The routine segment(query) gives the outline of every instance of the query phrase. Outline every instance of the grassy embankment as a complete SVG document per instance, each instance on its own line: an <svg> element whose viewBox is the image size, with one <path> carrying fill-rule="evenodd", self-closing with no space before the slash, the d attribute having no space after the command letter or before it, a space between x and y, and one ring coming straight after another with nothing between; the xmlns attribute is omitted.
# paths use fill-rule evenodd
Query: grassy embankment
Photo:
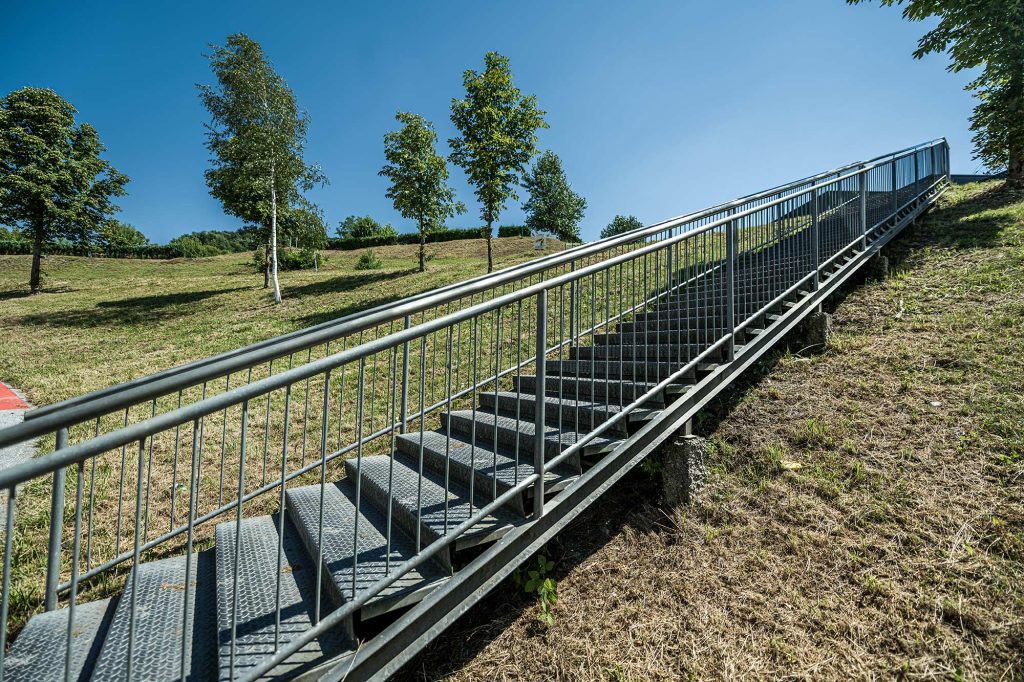
<svg viewBox="0 0 1024 682"><path fill-rule="evenodd" d="M539 624L535 605L510 585L499 590L431 648L409 672L409 678L654 680L759 678L840 679L1020 679L1024 672L1024 196L991 184L952 188L938 209L888 248L897 264L890 278L853 289L833 304L836 332L824 353L806 356L782 351L756 369L745 385L712 408L698 426L714 445L712 481L691 508L667 509L645 500L658 497L655 485L642 472L616 488L546 552L556 560L560 597L552 628Z"/></svg>

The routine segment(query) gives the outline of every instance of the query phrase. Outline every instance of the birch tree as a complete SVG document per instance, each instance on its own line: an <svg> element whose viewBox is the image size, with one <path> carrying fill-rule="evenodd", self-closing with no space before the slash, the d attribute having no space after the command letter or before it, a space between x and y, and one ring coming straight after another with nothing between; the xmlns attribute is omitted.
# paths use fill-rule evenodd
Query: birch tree
<svg viewBox="0 0 1024 682"><path fill-rule="evenodd" d="M211 167L204 174L212 195L221 202L226 212L262 228L269 257L264 272L264 288L272 281L275 304L281 302L277 255L279 215L298 205L303 192L327 181L319 167L305 162L304 155L309 119L307 114L299 110L292 90L270 63L259 44L243 33L229 35L224 46L211 46L210 62L217 84L198 86L201 100L212 118L207 128L207 147L211 154Z"/></svg>

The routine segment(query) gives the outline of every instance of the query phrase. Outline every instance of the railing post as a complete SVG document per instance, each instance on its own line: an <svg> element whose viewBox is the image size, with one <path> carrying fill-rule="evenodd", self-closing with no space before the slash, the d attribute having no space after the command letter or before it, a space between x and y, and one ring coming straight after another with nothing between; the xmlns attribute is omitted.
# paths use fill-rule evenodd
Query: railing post
<svg viewBox="0 0 1024 682"><path fill-rule="evenodd" d="M897 185L897 167L898 159L893 157L892 164L891 178L892 184L892 212L894 220L899 208Z"/></svg>
<svg viewBox="0 0 1024 682"><path fill-rule="evenodd" d="M403 345L402 386L401 405L400 433L405 433L407 429L408 399L410 349L409 343L407 340ZM404 319L404 329L409 329L411 325L411 315L406 315ZM426 379L421 376L421 382Z"/></svg>
<svg viewBox="0 0 1024 682"><path fill-rule="evenodd" d="M915 199L920 192L920 175L919 160L920 156L919 152L915 151L914 156L914 193Z"/></svg>
<svg viewBox="0 0 1024 682"><path fill-rule="evenodd" d="M813 287L816 292L819 288L820 284L820 255L819 212L818 191L817 187L812 185L811 195L812 213L811 238L812 245L812 256L814 267Z"/></svg>
<svg viewBox="0 0 1024 682"><path fill-rule="evenodd" d="M547 326L547 289L542 289L537 295L536 328L537 333L536 346L535 416L534 423L535 428L534 449L534 472L537 478L534 484L533 516L536 521L544 514L545 425L546 369L545 365Z"/></svg>
<svg viewBox="0 0 1024 682"><path fill-rule="evenodd" d="M727 283L727 332L729 336L729 341L727 347L727 360L731 362L735 357L735 263L736 219L730 219L727 224Z"/></svg>
<svg viewBox="0 0 1024 682"><path fill-rule="evenodd" d="M47 558L47 569L44 607L47 612L57 609L58 598L57 591L60 575L62 532L65 497L66 467L61 467L54 472L51 500L51 516ZM66 427L57 431L55 452L68 447L68 431Z"/></svg>
<svg viewBox="0 0 1024 682"><path fill-rule="evenodd" d="M578 321L577 318L578 313L576 304L577 292L577 281L574 279L570 284L570 308L569 331L569 339L574 340L577 338ZM570 272L575 272L577 265L577 261L573 260L570 265Z"/></svg>
<svg viewBox="0 0 1024 682"><path fill-rule="evenodd" d="M859 189L860 193L859 208L862 236L862 251L867 249L867 231L868 227L867 214L867 171L862 164L859 179Z"/></svg>

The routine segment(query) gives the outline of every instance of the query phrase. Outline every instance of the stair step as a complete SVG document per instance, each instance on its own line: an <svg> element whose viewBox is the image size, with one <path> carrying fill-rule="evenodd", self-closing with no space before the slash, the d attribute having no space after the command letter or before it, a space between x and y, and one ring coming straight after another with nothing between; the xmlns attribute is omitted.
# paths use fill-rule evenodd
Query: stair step
<svg viewBox="0 0 1024 682"><path fill-rule="evenodd" d="M617 361L621 358L628 360L648 361L663 360L680 364L684 364L706 350L708 346L703 344L673 344L637 343L639 344L602 345L575 347L570 348L570 360L604 360Z"/></svg>
<svg viewBox="0 0 1024 682"><path fill-rule="evenodd" d="M390 500L393 523L397 523L410 537L416 538L417 527L420 531L420 546L424 547L445 536L468 519L489 501L475 488L471 505L469 491L450 479L446 487L443 475L439 476L424 465L421 478L417 460L402 453L397 453L393 458L386 455L363 457L359 468L353 458L345 461L348 478L362 477L362 492L379 507L386 509ZM516 525L523 523L522 517L500 507L455 539L455 550L499 539ZM451 568L450 552L443 552L447 568Z"/></svg>
<svg viewBox="0 0 1024 682"><path fill-rule="evenodd" d="M582 400L578 401L564 394L561 398L554 396L545 396L545 419L548 424L586 433L596 428L620 412L621 408L616 404L609 405ZM521 419L534 419L536 407L536 397L532 394L522 394L511 392L498 392L497 396L489 392L480 394L481 405L489 410L513 414L518 406ZM656 411L648 408L635 409L625 420L618 422L607 434L628 435L628 422L638 422L651 418Z"/></svg>
<svg viewBox="0 0 1024 682"><path fill-rule="evenodd" d="M532 453L520 452L517 460L515 452L504 448L495 449L490 445L478 441L475 447L457 435L438 430L423 432L422 439L424 466L439 474L443 478L447 469L449 479L468 487L472 477L475 494L484 494L491 500L503 494L533 473L534 467ZM545 490L551 492L561 490L575 479L581 472L577 462L564 462L545 473ZM396 443L398 450L417 461L420 455L421 435L418 431L397 436ZM520 514L525 514L525 499L532 491L528 489L523 496L516 496L507 506Z"/></svg>
<svg viewBox="0 0 1024 682"><path fill-rule="evenodd" d="M481 407L474 411L470 410L463 410L441 413L442 426L465 437L471 437L475 433L476 442L497 443L499 447L514 449L518 440L520 453L534 453L535 428L532 421L523 419L517 421L514 415L495 414ZM546 458L552 458L572 445L584 435L571 431L560 431L556 426L546 425L544 439ZM609 451L618 440L600 436L588 442L583 451L570 459L577 460L581 454L595 454Z"/></svg>
<svg viewBox="0 0 1024 682"><path fill-rule="evenodd" d="M335 483L328 482L323 488L323 504L321 508L321 486L317 484L291 489L286 492L287 510L310 556L322 560L322 584L336 604L340 606L396 569L415 554L413 541L399 528L392 528L389 551L386 514L361 495L357 514L355 482L347 478ZM450 572L432 558L408 572L362 607L362 617L369 618L420 601L429 591L449 577ZM321 511L322 515L322 556L320 552L320 528ZM358 546L355 545L357 517L358 521Z"/></svg>
<svg viewBox="0 0 1024 682"><path fill-rule="evenodd" d="M133 570L118 604L91 677L97 680L133 680L180 679L183 653L179 643L185 643L184 662L185 677L196 680L214 679L216 675L215 571L212 550L192 555L190 574L186 580L186 556L180 556L138 564ZM130 665L127 657L131 628L131 604L133 592L136 596L135 635ZM186 582L192 585L189 595L190 607L186 613Z"/></svg>
<svg viewBox="0 0 1024 682"><path fill-rule="evenodd" d="M242 520L238 580L238 596L233 669L231 658L231 627L234 604L234 569L236 521L228 521L216 526L217 616L219 652L219 679L225 681L244 676L253 668L275 652L275 642L278 584L280 580L280 629L277 641L279 646L285 645L312 627L316 597L315 566L304 550L295 527L285 518L283 539L279 532L280 515L248 518ZM269 678L299 675L321 663L356 647L350 620L310 642L283 664L268 673ZM281 568L277 571L279 542L282 550Z"/></svg>
<svg viewBox="0 0 1024 682"><path fill-rule="evenodd" d="M594 400L614 404L628 404L654 388L655 384L625 381L555 376L548 376L545 380L546 393L553 396L562 395ZM513 376L513 386L521 393L534 394L536 390L536 376L532 375ZM664 392L659 392L651 397L645 404L658 407L665 406Z"/></svg>
<svg viewBox="0 0 1024 682"><path fill-rule="evenodd" d="M601 361L579 360L547 360L545 366L547 374L552 375L585 378L593 377L598 378L617 379L621 378L626 380L656 383L666 379L681 368L681 364L664 362L644 362L628 361L608 363ZM675 383L684 384L694 376L692 371L677 378Z"/></svg>
<svg viewBox="0 0 1024 682"><path fill-rule="evenodd" d="M65 678L65 653L68 640L68 629L69 607L34 615L18 636L5 659L5 679L15 682L62 682ZM74 629L72 633L72 653L69 679L78 682L87 680L98 656L106 633L115 611L116 599L105 599L97 601L77 604L74 610Z"/></svg>

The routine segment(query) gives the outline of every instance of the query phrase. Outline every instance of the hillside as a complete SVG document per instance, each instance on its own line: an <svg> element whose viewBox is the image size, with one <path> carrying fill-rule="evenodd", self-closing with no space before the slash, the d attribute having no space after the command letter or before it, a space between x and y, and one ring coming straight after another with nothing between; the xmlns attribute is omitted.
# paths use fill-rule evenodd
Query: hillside
<svg viewBox="0 0 1024 682"><path fill-rule="evenodd" d="M832 343L822 355L779 352L726 401L716 404L697 429L714 442L713 480L691 508L667 509L657 504L657 487L642 471L616 487L545 552L555 563L560 599L550 628L538 621L536 604L507 582L432 646L406 673L412 679L622 680L736 679L1020 679L1024 674L1024 358L1024 197L993 183L952 188L938 209L889 247L899 264L891 278L855 288L833 304L836 328ZM795 461L802 468L780 472L780 460Z"/></svg>
<svg viewBox="0 0 1024 682"><path fill-rule="evenodd" d="M253 254L245 253L190 260L178 259L164 261L69 257L57 256L44 259L44 294L33 297L27 295L30 256L0 256L0 330L4 343L0 359L0 380L22 389L34 404L46 404L132 378L211 355L484 273L487 269L484 240L465 240L428 245L427 273L417 272L417 246L378 247L373 251L385 263L380 270L359 271L353 268L362 251L329 251L321 270L281 272L283 304L275 307L270 293L262 288L263 278L248 265ZM529 238L495 239L495 265L496 269L541 256ZM563 248L557 241L548 240L548 253Z"/></svg>

